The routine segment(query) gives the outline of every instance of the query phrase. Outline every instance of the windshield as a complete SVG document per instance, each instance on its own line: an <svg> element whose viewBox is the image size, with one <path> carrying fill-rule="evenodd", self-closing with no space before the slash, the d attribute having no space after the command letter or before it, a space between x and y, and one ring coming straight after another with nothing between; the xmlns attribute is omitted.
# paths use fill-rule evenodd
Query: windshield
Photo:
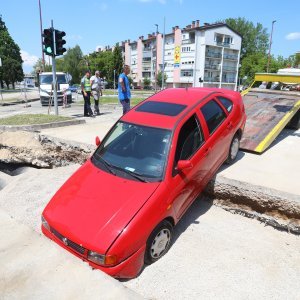
<svg viewBox="0 0 300 300"><path fill-rule="evenodd" d="M146 181L160 181L163 176L170 143L171 131L163 129L144 126L126 123L119 121L110 132L93 155L92 160L95 164L105 171L110 167L116 175L121 176L135 180Z"/></svg>
<svg viewBox="0 0 300 300"><path fill-rule="evenodd" d="M42 75L44 74L40 75L40 84L52 84L53 78L52 74ZM65 74L60 74L55 76L57 76L57 83L60 84L67 84L67 82Z"/></svg>

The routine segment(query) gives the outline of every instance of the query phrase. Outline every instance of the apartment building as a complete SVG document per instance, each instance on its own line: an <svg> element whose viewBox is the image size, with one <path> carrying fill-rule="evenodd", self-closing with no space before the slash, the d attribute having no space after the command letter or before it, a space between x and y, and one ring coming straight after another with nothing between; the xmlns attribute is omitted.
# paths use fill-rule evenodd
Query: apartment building
<svg viewBox="0 0 300 300"><path fill-rule="evenodd" d="M156 81L155 79L158 72L164 70L167 77L164 87L220 87L234 90L237 88L238 76L238 71L242 38L240 34L232 29L227 24L221 23L210 24L204 23L201 27L198 19L182 29L178 26L172 27L172 32L166 34L156 33L148 34L147 38L140 36L138 40L132 42L129 40L122 42L122 48L124 60L131 68L131 77L133 78L134 86L143 86L144 78L150 79L152 86L155 87Z"/></svg>

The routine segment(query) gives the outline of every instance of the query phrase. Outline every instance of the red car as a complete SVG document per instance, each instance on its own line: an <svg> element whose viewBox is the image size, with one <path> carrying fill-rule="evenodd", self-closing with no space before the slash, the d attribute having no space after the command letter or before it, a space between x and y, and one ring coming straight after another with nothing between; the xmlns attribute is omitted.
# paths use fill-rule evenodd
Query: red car
<svg viewBox="0 0 300 300"><path fill-rule="evenodd" d="M90 159L75 172L57 192L45 208L42 215L42 230L44 234L64 248L90 264L93 268L97 268L112 276L120 278L131 278L137 276L145 264L151 264L163 256L168 250L171 244L174 227L211 178L225 161L231 162L236 158L246 119L244 107L239 93L222 89L196 88L178 88L164 90L152 96L133 108L116 123L101 142L96 138L98 147Z"/></svg>

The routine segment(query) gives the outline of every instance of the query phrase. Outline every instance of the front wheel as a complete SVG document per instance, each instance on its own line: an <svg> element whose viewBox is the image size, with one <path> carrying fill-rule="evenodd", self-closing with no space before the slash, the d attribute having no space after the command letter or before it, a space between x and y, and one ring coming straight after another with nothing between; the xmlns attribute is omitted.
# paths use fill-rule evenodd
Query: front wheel
<svg viewBox="0 0 300 300"><path fill-rule="evenodd" d="M228 156L226 162L228 164L230 164L234 162L237 156L239 150L240 144L240 140L237 134L233 137L233 138L231 143Z"/></svg>
<svg viewBox="0 0 300 300"><path fill-rule="evenodd" d="M153 263L162 257L169 249L171 245L172 236L173 232L173 226L168 221L164 220L153 230L148 239L146 247L145 256L145 264L149 264L148 265Z"/></svg>

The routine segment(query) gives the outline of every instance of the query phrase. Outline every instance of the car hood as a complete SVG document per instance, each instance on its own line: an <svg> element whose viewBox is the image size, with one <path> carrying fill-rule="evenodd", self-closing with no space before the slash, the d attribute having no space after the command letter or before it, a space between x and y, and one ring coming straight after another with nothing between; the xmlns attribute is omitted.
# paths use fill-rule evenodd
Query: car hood
<svg viewBox="0 0 300 300"><path fill-rule="evenodd" d="M158 187L159 182L147 183L124 179L105 172L94 166L89 159L85 164L76 171L58 191L47 205L43 213L50 226L66 237L88 249L106 251L130 221Z"/></svg>

